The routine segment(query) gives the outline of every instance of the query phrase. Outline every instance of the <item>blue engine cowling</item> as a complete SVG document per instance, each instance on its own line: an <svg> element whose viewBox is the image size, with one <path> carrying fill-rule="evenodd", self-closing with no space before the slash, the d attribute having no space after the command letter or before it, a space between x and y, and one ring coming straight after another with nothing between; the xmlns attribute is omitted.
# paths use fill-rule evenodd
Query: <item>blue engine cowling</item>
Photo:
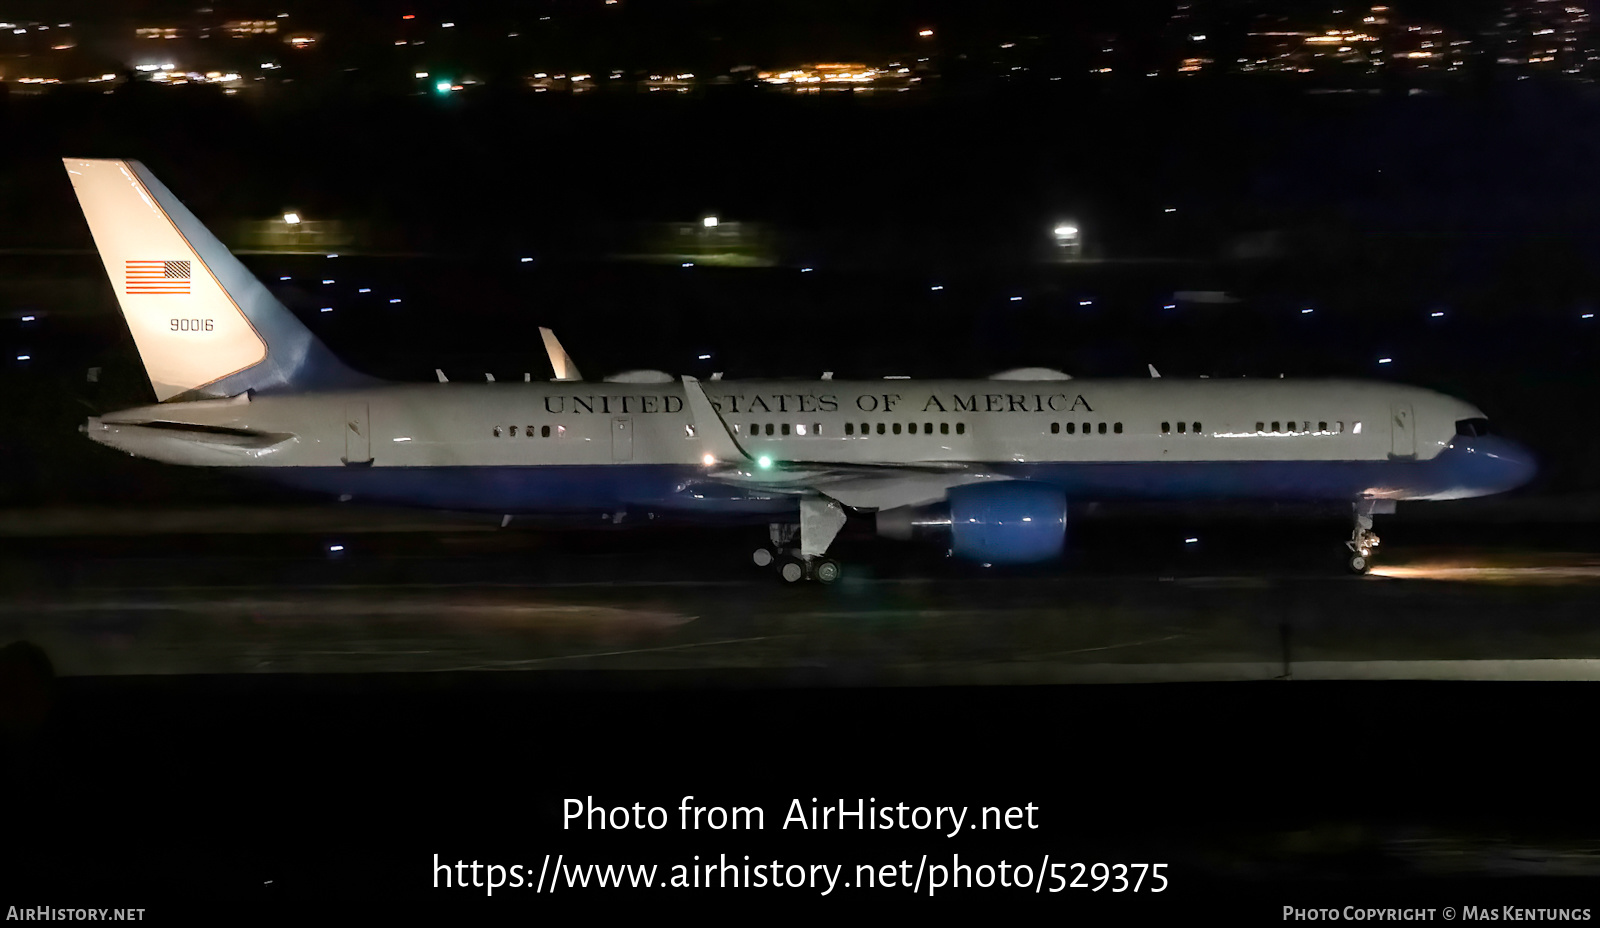
<svg viewBox="0 0 1600 928"><path fill-rule="evenodd" d="M903 507L878 513L878 534L905 540L937 534L944 536L955 556L995 564L1023 564L1058 559L1064 548L1068 505L1063 491L1050 485L1026 481L1008 481L965 485L951 489L946 501L921 506Z"/></svg>

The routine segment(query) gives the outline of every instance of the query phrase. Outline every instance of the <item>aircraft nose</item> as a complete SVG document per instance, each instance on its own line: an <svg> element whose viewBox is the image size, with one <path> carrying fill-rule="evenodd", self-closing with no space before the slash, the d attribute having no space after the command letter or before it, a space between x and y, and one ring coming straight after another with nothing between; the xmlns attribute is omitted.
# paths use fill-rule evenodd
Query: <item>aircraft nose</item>
<svg viewBox="0 0 1600 928"><path fill-rule="evenodd" d="M1510 490L1530 482L1537 473L1537 462L1531 450L1517 442L1497 435L1485 435L1473 437L1467 450L1479 458L1480 466L1491 474L1498 493Z"/></svg>

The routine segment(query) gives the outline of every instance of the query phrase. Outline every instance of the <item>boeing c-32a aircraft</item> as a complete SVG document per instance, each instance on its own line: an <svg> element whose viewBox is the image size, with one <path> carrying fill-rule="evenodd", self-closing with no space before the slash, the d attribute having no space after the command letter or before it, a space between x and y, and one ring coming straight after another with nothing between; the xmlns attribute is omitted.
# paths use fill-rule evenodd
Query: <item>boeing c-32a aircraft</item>
<svg viewBox="0 0 1600 928"><path fill-rule="evenodd" d="M1378 382L1199 379L1086 380L1035 368L984 380L716 381L642 373L584 382L550 337L558 379L539 383L388 383L357 373L338 360L141 163L123 160L65 159L65 164L159 403L89 419L85 431L95 442L173 464L234 468L295 486L371 501L504 514L581 515L621 522L659 517L768 523L771 543L753 554L787 581L838 579L840 568L826 553L850 512L875 512L878 534L893 538L937 537L955 555L991 564L1048 561L1063 552L1069 499L1231 499L1341 501L1353 507L1348 567L1364 573L1378 544L1371 520L1403 500L1447 500L1504 492L1532 478L1533 462L1525 449L1495 434L1478 408L1433 391Z"/></svg>

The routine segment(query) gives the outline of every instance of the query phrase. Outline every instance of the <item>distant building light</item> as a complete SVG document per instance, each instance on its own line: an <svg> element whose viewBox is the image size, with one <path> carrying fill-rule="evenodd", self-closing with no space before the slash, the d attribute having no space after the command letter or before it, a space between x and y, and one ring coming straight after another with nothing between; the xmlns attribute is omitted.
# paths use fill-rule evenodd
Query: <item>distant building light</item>
<svg viewBox="0 0 1600 928"><path fill-rule="evenodd" d="M719 222L718 216L708 216L703 218L702 222L704 227L709 228L713 228L717 226Z"/></svg>
<svg viewBox="0 0 1600 928"><path fill-rule="evenodd" d="M429 72L425 71L420 71L415 73L414 77L420 79L429 77Z"/></svg>
<svg viewBox="0 0 1600 928"><path fill-rule="evenodd" d="M1077 236L1079 231L1075 225L1069 224L1061 224L1054 228L1054 233L1057 237L1064 238L1069 238Z"/></svg>
<svg viewBox="0 0 1600 928"><path fill-rule="evenodd" d="M283 218L286 223L291 225L301 223L301 218L297 212L291 212L293 211L283 213Z"/></svg>

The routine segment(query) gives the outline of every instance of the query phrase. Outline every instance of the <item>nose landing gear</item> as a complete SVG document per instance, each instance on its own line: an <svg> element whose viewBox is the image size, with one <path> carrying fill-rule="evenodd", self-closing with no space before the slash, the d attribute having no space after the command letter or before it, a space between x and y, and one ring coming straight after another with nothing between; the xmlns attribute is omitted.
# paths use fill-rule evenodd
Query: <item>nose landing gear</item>
<svg viewBox="0 0 1600 928"><path fill-rule="evenodd" d="M1379 536L1373 532L1373 516L1377 514L1392 514L1395 510L1395 502L1391 500L1359 500L1354 505L1354 525L1351 536L1346 545L1350 552L1346 564L1349 571L1356 574L1365 574L1370 572L1376 550L1380 544Z"/></svg>

